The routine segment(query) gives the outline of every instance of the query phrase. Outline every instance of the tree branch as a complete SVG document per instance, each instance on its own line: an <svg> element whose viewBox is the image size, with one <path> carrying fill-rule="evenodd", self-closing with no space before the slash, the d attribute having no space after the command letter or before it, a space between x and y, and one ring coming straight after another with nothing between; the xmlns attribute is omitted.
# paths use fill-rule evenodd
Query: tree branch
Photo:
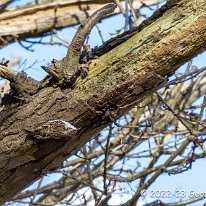
<svg viewBox="0 0 206 206"><path fill-rule="evenodd" d="M25 39L31 37L38 37L44 35L48 35L56 29L60 29L71 26L79 24L94 12L102 7L102 4L113 2L112 0L106 0L108 1L100 0L95 1L89 0L74 0L70 1L59 1L50 3L40 4L33 4L10 9L1 14L0 15L0 48L5 46L13 42ZM146 3L147 5L151 5L155 4L161 0L143 0L142 2ZM143 4L137 1L135 9L139 9ZM116 9L115 13L119 13L120 11Z"/></svg>
<svg viewBox="0 0 206 206"><path fill-rule="evenodd" d="M14 80L17 74L17 73L8 68L8 67L0 65L0 77L1 77L10 81Z"/></svg>
<svg viewBox="0 0 206 206"><path fill-rule="evenodd" d="M78 150L94 135L110 124L115 119L119 117L136 103L141 101L163 85L167 81L167 77L183 64L193 57L202 52L206 49L206 1L201 1L198 2L189 0L172 0L167 3L167 9L153 22L139 32L117 47L96 59L90 62L88 75L84 79L78 78L75 85L71 88L63 88L50 84L44 87L39 88L35 93L31 93L26 102L12 102L4 107L0 114L0 174L1 178L0 183L0 204L11 198L18 192L46 173L59 167L61 162ZM51 139L39 142L32 138L28 139L28 131L33 131L48 122L55 120L67 121L79 129L73 138L66 140L62 140ZM176 153L165 163L168 165L174 160ZM154 174L153 179L158 175L163 172L162 168ZM189 143L185 142L184 148ZM12 184L17 181L19 184Z"/></svg>
<svg viewBox="0 0 206 206"><path fill-rule="evenodd" d="M65 70L64 68L63 74L64 72L64 77L66 80L67 81L74 81L76 80L71 77L76 77L76 74L78 70L78 66L81 53L81 50L85 41L85 40L91 31L94 26L105 16L113 12L116 7L116 5L114 4L107 4L107 5L98 10L94 13L86 20L81 24L74 37L70 45L65 58L64 58Z"/></svg>

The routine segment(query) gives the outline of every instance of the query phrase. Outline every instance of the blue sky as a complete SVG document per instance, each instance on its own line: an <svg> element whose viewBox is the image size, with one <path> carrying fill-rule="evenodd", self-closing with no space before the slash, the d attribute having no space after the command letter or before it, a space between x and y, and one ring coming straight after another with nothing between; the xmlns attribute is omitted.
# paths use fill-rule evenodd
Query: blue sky
<svg viewBox="0 0 206 206"><path fill-rule="evenodd" d="M36 61L38 62L31 68L26 72L31 76L39 80L45 76L45 72L39 67L42 65L46 65L53 59L59 60L63 58L66 53L66 48L58 46L34 45L33 49L35 49L35 52L30 52L25 49L18 43L14 43L0 50L0 58L12 59L14 57L21 57L21 62L27 61L25 68L30 66ZM206 182L205 178L206 164L206 160L202 159L194 163L192 169L182 174L175 175L169 176L165 174L160 177L150 188L149 190L171 190L173 194L177 190L184 190L188 191L192 190L198 192L206 192L205 184ZM109 39L111 37L110 33L115 33L115 31L123 27L124 27L124 19L122 15L118 15L111 18L102 21L98 25L101 30L105 40ZM94 28L91 33L89 40L89 44L93 47L101 44L101 40L96 28ZM68 28L58 32L59 34L69 41L71 41L77 27L72 28ZM206 65L206 53L202 53L204 54L199 55L194 59L193 64L201 68ZM154 201L155 199L148 198L143 201ZM169 201L172 199L165 199L162 201ZM199 203L196 203L192 205L203 205ZM50 38L48 36L45 40Z"/></svg>

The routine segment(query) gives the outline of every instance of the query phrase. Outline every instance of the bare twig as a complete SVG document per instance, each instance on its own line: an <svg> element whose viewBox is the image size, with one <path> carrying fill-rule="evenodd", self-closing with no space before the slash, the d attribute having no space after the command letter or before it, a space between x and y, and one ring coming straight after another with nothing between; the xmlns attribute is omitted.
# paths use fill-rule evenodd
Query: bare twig
<svg viewBox="0 0 206 206"><path fill-rule="evenodd" d="M136 27L138 24L137 14L134 9L133 4L133 0L128 0L129 6L130 4L130 9L132 12L133 17L134 19L134 23Z"/></svg>
<svg viewBox="0 0 206 206"><path fill-rule="evenodd" d="M107 163L109 152L109 145L110 139L112 132L112 126L109 127L109 132L107 138L105 150L104 165L104 177L103 175L104 181L104 190L107 195L107 189L108 191L107 186L107 182L106 184L107 178Z"/></svg>
<svg viewBox="0 0 206 206"><path fill-rule="evenodd" d="M135 204L138 199L141 195L141 191L144 189L147 189L166 169L177 156L182 153L185 149L190 143L192 141L195 139L195 136L191 136L187 138L181 145L167 160L162 167L157 170L154 174L142 187L138 188L138 189L131 199L124 204L125 205L131 205Z"/></svg>
<svg viewBox="0 0 206 206"><path fill-rule="evenodd" d="M119 0L114 0L117 5L119 8L122 14L125 15L125 11L121 4Z"/></svg>
<svg viewBox="0 0 206 206"><path fill-rule="evenodd" d="M173 110L165 101L158 93L159 92L155 92L155 93L158 97L164 104L170 112L172 112L174 116L176 116L185 127L190 133L191 134L193 134L192 130L188 127L188 125L180 118L182 117L178 117L180 116L174 112L176 111L173 111Z"/></svg>
<svg viewBox="0 0 206 206"><path fill-rule="evenodd" d="M92 191L94 197L95 203L98 201L98 195L95 189L93 189L95 186L93 182L92 172L91 172L89 160L87 160L88 158L86 147L87 146L83 147L83 151L84 157L85 155L87 169L88 177L90 185L92 185L91 191Z"/></svg>
<svg viewBox="0 0 206 206"><path fill-rule="evenodd" d="M102 42L102 45L104 43L104 39L101 31L98 25L96 25L96 27Z"/></svg>
<svg viewBox="0 0 206 206"><path fill-rule="evenodd" d="M34 194L30 204L28 205L30 206L35 205L34 202L39 190L41 189L41 187L44 177L43 177L39 180L38 185L36 189L36 192Z"/></svg>

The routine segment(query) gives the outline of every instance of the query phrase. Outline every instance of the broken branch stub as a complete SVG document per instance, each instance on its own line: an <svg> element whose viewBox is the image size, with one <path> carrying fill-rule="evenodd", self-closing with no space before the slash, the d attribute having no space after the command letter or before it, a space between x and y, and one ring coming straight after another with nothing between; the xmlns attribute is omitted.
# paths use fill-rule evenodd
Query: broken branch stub
<svg viewBox="0 0 206 206"><path fill-rule="evenodd" d="M51 66L49 67L42 67L45 71L55 78L60 85L72 85L81 73L80 69L79 68L79 64L81 52L81 50L85 41L85 40L91 31L94 26L105 16L111 13L115 10L116 6L117 5L110 3L112 4L108 4L95 12L87 19L81 24L74 37L70 45L65 58L61 61L59 61L53 60Z"/></svg>
<svg viewBox="0 0 206 206"><path fill-rule="evenodd" d="M6 66L0 65L0 77L1 77L10 81L11 81L16 78L17 73L13 71Z"/></svg>
<svg viewBox="0 0 206 206"><path fill-rule="evenodd" d="M28 75L24 72L22 72L18 73L14 71L6 66L0 65L0 75L1 77L10 81L11 92L10 92L9 96L5 95L6 96L2 99L2 103L3 105L8 103L7 99L10 98L13 100L16 99L26 100L29 96L37 92L38 89L40 84L39 83L39 82L32 78L27 76ZM16 98L13 98L14 97Z"/></svg>

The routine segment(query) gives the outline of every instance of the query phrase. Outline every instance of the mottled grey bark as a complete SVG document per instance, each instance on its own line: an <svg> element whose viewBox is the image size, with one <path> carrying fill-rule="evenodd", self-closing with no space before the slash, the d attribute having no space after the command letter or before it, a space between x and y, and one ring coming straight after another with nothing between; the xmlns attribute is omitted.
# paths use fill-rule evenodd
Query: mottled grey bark
<svg viewBox="0 0 206 206"><path fill-rule="evenodd" d="M14 99L12 103L6 105L0 115L0 189L0 203L7 201L18 192L29 185L42 175L49 171L54 170L59 167L62 161L72 154L80 149L90 138L112 122L114 119L119 117L133 105L146 97L166 82L168 77L181 65L206 49L206 0L173 0L166 5L160 12L156 21L151 22L142 29L139 33L135 33L126 41L92 61L89 65L89 72L86 78L79 77L72 88L61 88L49 82L43 86L31 91L29 95L18 95L19 100ZM41 127L49 122L56 120L67 121L79 129L73 136L69 135L62 139L50 138L46 140L40 140L31 134ZM20 76L12 83L19 85L26 81ZM30 85L35 84L35 85L42 84L34 82L30 78ZM62 127L56 127L56 132L62 132ZM17 91L28 92L20 89L17 86ZM54 127L47 132L53 131ZM27 90L31 89L27 86Z"/></svg>

